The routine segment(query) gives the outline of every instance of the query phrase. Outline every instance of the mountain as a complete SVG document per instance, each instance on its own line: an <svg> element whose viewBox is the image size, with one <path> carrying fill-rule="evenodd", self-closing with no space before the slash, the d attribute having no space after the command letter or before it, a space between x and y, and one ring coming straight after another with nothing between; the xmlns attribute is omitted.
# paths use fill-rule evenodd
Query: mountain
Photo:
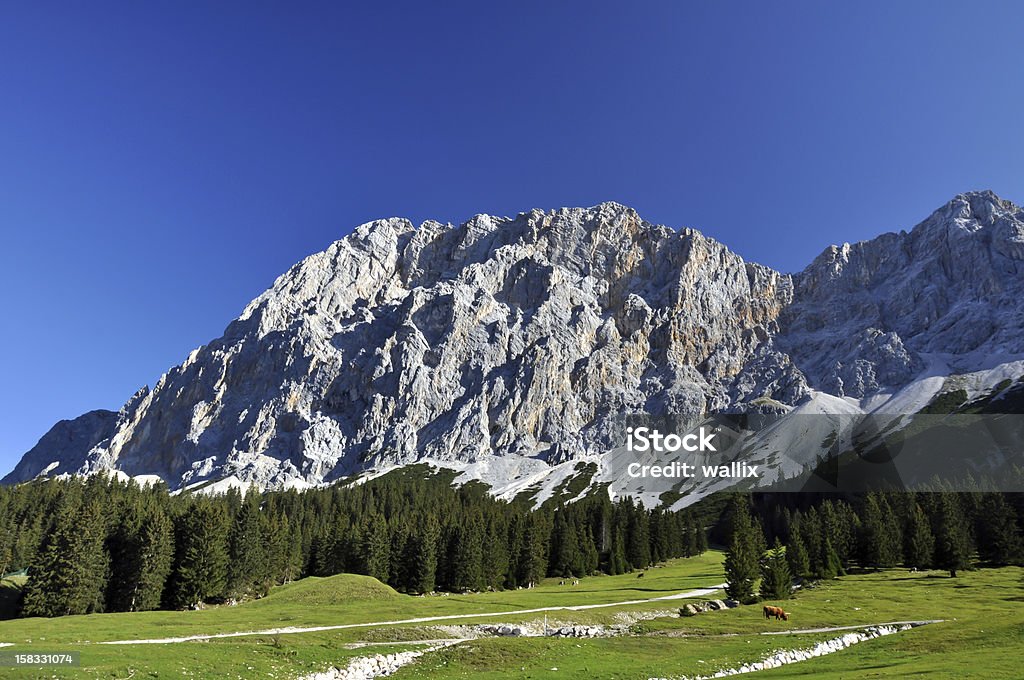
<svg viewBox="0 0 1024 680"><path fill-rule="evenodd" d="M425 460L456 469L510 496L530 488L544 496L581 469L580 461L599 462L616 444L621 414L771 413L922 408L954 376L979 393L1004 378L1023 376L1024 333L1024 211L990 192L960 194L912 230L827 249L801 273L788 276L745 260L696 230L651 225L630 209L612 202L586 209L536 210L511 218L480 215L459 226L391 219L371 222L293 267L243 310L222 335L132 397L117 414L98 410L53 427L3 481L11 484L46 475L116 470L127 476L158 475L174 489L254 483L269 488L306 487Z"/></svg>

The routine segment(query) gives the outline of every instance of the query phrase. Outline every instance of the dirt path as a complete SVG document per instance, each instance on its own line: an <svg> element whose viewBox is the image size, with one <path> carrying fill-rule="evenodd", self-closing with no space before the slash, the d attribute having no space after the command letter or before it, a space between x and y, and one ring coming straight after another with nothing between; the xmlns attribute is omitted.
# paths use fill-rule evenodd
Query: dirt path
<svg viewBox="0 0 1024 680"><path fill-rule="evenodd" d="M513 616L556 611L580 611L603 608L638 605L656 602L708 596L725 587L725 583L710 587L692 590L654 598L622 601L608 603L566 606L558 606L479 613L455 614L386 621L307 627L290 627L251 631L136 640L103 641L97 644L116 645L143 644L160 644L261 635L289 634L396 625L415 624L486 617Z"/></svg>

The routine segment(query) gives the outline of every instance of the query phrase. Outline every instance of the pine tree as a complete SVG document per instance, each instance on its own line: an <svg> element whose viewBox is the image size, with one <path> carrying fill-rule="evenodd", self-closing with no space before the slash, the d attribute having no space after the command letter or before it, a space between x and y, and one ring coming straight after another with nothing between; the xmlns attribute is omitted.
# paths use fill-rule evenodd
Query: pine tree
<svg viewBox="0 0 1024 680"><path fill-rule="evenodd" d="M410 537L410 533L404 522L393 519L388 523L389 561L388 578L387 583L397 590L403 591L407 590L408 576L405 569L406 564L403 558Z"/></svg>
<svg viewBox="0 0 1024 680"><path fill-rule="evenodd" d="M224 506L205 501L194 501L175 522L176 544L176 563L169 593L171 607L182 609L194 607L200 603L224 597L227 584L229 558L227 540L228 529Z"/></svg>
<svg viewBox="0 0 1024 680"><path fill-rule="evenodd" d="M699 520L695 520L693 526L697 539L697 555L702 555L708 550L708 541L707 534L705 529Z"/></svg>
<svg viewBox="0 0 1024 680"><path fill-rule="evenodd" d="M610 539L609 562L609 573L613 575L625 573L628 571L628 564L626 559L624 530L621 525L621 519L617 518L613 520Z"/></svg>
<svg viewBox="0 0 1024 680"><path fill-rule="evenodd" d="M488 588L497 590L501 588L509 567L510 558L507 538L508 534L506 524L495 515L488 520L483 549L482 567L484 584Z"/></svg>
<svg viewBox="0 0 1024 680"><path fill-rule="evenodd" d="M160 507L144 510L132 505L122 517L118 526L108 540L111 557L111 576L106 601L107 611L144 611L159 608L166 583L172 568L174 546L173 525Z"/></svg>
<svg viewBox="0 0 1024 680"><path fill-rule="evenodd" d="M746 498L742 496L735 496L731 505L730 532L724 565L727 584L725 590L730 598L743 602L753 601L756 580L759 574L760 559L763 551L763 538L760 533L760 529L754 525L749 512Z"/></svg>
<svg viewBox="0 0 1024 680"><path fill-rule="evenodd" d="M105 604L106 610L114 612L133 611L135 597L138 586L138 575L141 571L141 549L139 545L139 537L142 520L142 512L137 501L128 505L117 521L107 540L107 548L110 556L111 570Z"/></svg>
<svg viewBox="0 0 1024 680"><path fill-rule="evenodd" d="M659 508L655 508L650 514L648 523L649 531L649 550L651 562L655 564L662 562L670 557L669 548L668 525L670 521L665 513Z"/></svg>
<svg viewBox="0 0 1024 680"><path fill-rule="evenodd" d="M971 559L972 552L966 523L957 497L950 493L942 493L938 505L938 530L936 534L936 567L949 571L951 577L955 578L959 570L968 569L972 566Z"/></svg>
<svg viewBox="0 0 1024 680"><path fill-rule="evenodd" d="M810 575L810 562L807 550L800 535L796 530L791 533L790 541L786 548L786 556L792 577L805 578Z"/></svg>
<svg viewBox="0 0 1024 680"><path fill-rule="evenodd" d="M241 597L248 594L256 584L269 578L265 539L262 532L258 490L252 487L247 493L238 510L229 537L229 548L228 591L232 596Z"/></svg>
<svg viewBox="0 0 1024 680"><path fill-rule="evenodd" d="M103 611L103 594L107 584L107 556L104 546L106 535L105 524L98 502L88 502L81 508L69 501L57 518L52 530L45 539L30 570L30 577L26 585L22 613L26 616L59 616Z"/></svg>
<svg viewBox="0 0 1024 680"><path fill-rule="evenodd" d="M554 576L570 577L582 575L581 559L576 527L570 521L564 507L554 513L554 519L551 537L551 556L548 573Z"/></svg>
<svg viewBox="0 0 1024 680"><path fill-rule="evenodd" d="M810 563L810 575L817 575L821 570L822 543L824 534L818 513L815 508L811 507L805 513L794 513L794 525L798 526L800 538L806 547Z"/></svg>
<svg viewBox="0 0 1024 680"><path fill-rule="evenodd" d="M778 537L776 537L774 546L761 566L761 579L760 592L761 598L773 600L786 599L791 596L792 576L785 552Z"/></svg>
<svg viewBox="0 0 1024 680"><path fill-rule="evenodd" d="M433 592L436 586L437 548L439 529L437 523L431 516L422 522L420 530L410 533L407 545L404 569L406 574L406 588L408 592L419 594Z"/></svg>
<svg viewBox="0 0 1024 680"><path fill-rule="evenodd" d="M529 588L535 586L544 577L547 558L546 530L539 516L535 513L528 515L524 531L522 550L519 560L519 584Z"/></svg>
<svg viewBox="0 0 1024 680"><path fill-rule="evenodd" d="M855 554L857 545L857 517L850 505L842 501L833 502L827 499L820 505L820 518L822 531L829 536L837 555L844 566L849 564ZM899 548L897 543L893 548Z"/></svg>
<svg viewBox="0 0 1024 680"><path fill-rule="evenodd" d="M995 565L1020 564L1024 556L1024 551L1019 533L1016 512L1006 501L1002 494L991 493L985 495L980 508L978 527L978 548L980 559Z"/></svg>
<svg viewBox="0 0 1024 680"><path fill-rule="evenodd" d="M338 512L330 528L325 528L326 534L320 538L313 560L317 570L321 575L332 575L349 571L355 572L366 571L366 566L362 562L364 554L362 541L364 536L356 532L353 528L347 515Z"/></svg>
<svg viewBox="0 0 1024 680"><path fill-rule="evenodd" d="M596 572L599 566L599 555L589 527L586 523L582 523L577 526L577 541L580 546L579 554L580 558L580 571L579 575L588 575Z"/></svg>
<svg viewBox="0 0 1024 680"><path fill-rule="evenodd" d="M822 579L831 579L835 578L843 573L841 562L837 553L833 547L830 537L826 536L820 544L820 553L817 563L817 569L815 576Z"/></svg>
<svg viewBox="0 0 1024 680"><path fill-rule="evenodd" d="M452 563L452 589L457 592L475 591L480 589L482 572L483 546L482 530L478 518L474 518L459 526L455 527L451 549Z"/></svg>
<svg viewBox="0 0 1024 680"><path fill-rule="evenodd" d="M930 523L927 516L919 505L915 501L910 509L904 534L905 539L904 564L909 567L917 569L928 569L934 561L935 542Z"/></svg>
<svg viewBox="0 0 1024 680"><path fill-rule="evenodd" d="M625 550L627 563L631 569L643 569L651 565L651 559L649 537L649 529L647 515L642 506L630 500L626 500L624 504L627 519L625 536L626 540Z"/></svg>
<svg viewBox="0 0 1024 680"><path fill-rule="evenodd" d="M363 573L373 577L384 583L388 582L390 567L390 538L386 522L380 514L373 514L365 523L361 532L362 537L361 542Z"/></svg>
<svg viewBox="0 0 1024 680"><path fill-rule="evenodd" d="M864 566L878 568L891 567L897 564L901 552L897 524L890 506L880 494L870 492L866 498L861 532L861 558Z"/></svg>
<svg viewBox="0 0 1024 680"><path fill-rule="evenodd" d="M159 608L166 585L171 572L174 554L174 539L173 524L162 509L157 508L149 513L141 525L139 545L140 551L140 569L137 580L137 588L133 604L133 611L145 611Z"/></svg>
<svg viewBox="0 0 1024 680"><path fill-rule="evenodd" d="M290 541L289 524L285 515L274 513L263 514L263 527L262 532L266 539L267 565L267 575L274 584L284 583L287 579Z"/></svg>

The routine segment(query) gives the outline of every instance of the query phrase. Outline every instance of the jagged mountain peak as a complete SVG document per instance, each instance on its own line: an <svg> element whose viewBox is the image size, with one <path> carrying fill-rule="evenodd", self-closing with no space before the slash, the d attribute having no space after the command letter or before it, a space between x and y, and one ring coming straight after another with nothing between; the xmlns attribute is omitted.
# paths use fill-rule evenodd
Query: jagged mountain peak
<svg viewBox="0 0 1024 680"><path fill-rule="evenodd" d="M1013 241L1022 237L1021 229L1024 224L1024 210L1010 201L1001 198L991 190L981 190L961 193L936 210L932 214L909 231L889 232L864 241L831 245L825 248L799 276L806 279L824 275L833 279L844 264L865 251L912 249L911 256L927 255L928 251L950 238L965 238L984 232L974 246L987 246L990 240Z"/></svg>
<svg viewBox="0 0 1024 680"><path fill-rule="evenodd" d="M1024 352L1024 343L1018 331L1024 326L1020 301L1024 288L1024 211L989 191L961 193L908 232L887 233L868 241L829 247L795 278L797 302L783 314L781 345L787 348L815 386L837 394L863 397L883 387L903 384L924 367L927 354L951 353L965 369L990 354L1015 354Z"/></svg>
<svg viewBox="0 0 1024 680"><path fill-rule="evenodd" d="M479 214L457 225L392 218L369 222L291 268L246 307L221 337L195 351L150 389L139 390L116 415L90 416L74 427L63 425L44 437L5 481L28 480L46 468L49 474L115 468L130 475L157 474L176 489L225 477L272 487L326 483L367 468L431 460L473 467L481 476L542 474L550 465L602 452L611 445L615 416L632 412L691 414L720 410L787 409L810 397L811 387L841 396L861 398L909 383L935 352L952 354L969 363L971 355L1024 352L1021 211L988 191L960 195L911 231L883 235L871 241L832 247L794 278L744 260L719 242L691 229L676 230L645 221L635 210L615 202L502 217ZM937 225L969 224L981 226L962 230L979 244L965 249L956 238L936 238Z"/></svg>

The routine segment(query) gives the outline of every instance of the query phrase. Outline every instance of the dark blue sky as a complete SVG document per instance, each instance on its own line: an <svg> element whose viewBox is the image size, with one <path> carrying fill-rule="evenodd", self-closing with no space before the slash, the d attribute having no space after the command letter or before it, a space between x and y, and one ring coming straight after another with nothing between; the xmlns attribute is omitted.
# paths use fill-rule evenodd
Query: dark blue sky
<svg viewBox="0 0 1024 680"><path fill-rule="evenodd" d="M513 214L527 209L621 201L651 221L699 228L744 256L787 271L800 269L826 245L911 226L960 191L987 187L1017 202L1024 200L1023 4L901 2L778 2L562 3L426 3L255 3L5 3L0 12L0 274L5 295L0 400L0 475L56 421L96 407L117 409L129 395L212 338L287 267L372 218L395 215L459 222L476 213Z"/></svg>

